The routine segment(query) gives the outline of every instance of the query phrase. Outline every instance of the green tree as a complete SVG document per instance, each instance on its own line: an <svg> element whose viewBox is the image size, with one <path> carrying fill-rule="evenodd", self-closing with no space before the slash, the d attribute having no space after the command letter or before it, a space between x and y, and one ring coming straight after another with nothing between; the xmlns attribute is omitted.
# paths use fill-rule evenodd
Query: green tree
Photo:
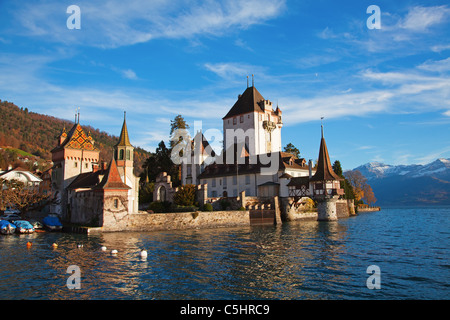
<svg viewBox="0 0 450 320"><path fill-rule="evenodd" d="M184 206L193 206L195 202L195 193L196 189L195 185L191 184L185 184L187 185L180 186L178 190L175 194L174 197L174 201L177 205Z"/></svg>
<svg viewBox="0 0 450 320"><path fill-rule="evenodd" d="M354 191L352 186L348 179L344 176L340 161L336 160L333 164L332 168L335 173L339 176L344 179L340 184L341 184L341 188L344 189L344 198L347 199L354 199L355 197Z"/></svg>
<svg viewBox="0 0 450 320"><path fill-rule="evenodd" d="M284 148L284 152L290 153L294 155L295 157L300 158L300 153L299 149L295 147L292 143L288 143Z"/></svg>
<svg viewBox="0 0 450 320"><path fill-rule="evenodd" d="M178 142L183 140L186 135L187 131L189 128L189 126L181 115L177 115L174 119L175 120L171 120L170 135L170 147L173 148Z"/></svg>

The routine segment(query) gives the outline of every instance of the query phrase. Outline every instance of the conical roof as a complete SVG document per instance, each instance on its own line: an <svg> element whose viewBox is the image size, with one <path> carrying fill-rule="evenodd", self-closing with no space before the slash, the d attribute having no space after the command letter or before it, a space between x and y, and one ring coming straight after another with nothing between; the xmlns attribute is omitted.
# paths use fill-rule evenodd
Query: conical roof
<svg viewBox="0 0 450 320"><path fill-rule="evenodd" d="M129 140L129 137L126 123L126 119L125 117L126 113L124 111L124 120L121 132L118 143L117 142L116 147L119 146L132 146Z"/></svg>
<svg viewBox="0 0 450 320"><path fill-rule="evenodd" d="M325 140L323 136L323 129L322 131L322 135L319 153L318 163L316 173L311 177L310 181L323 181L340 180L344 180L340 177L333 171L326 144Z"/></svg>

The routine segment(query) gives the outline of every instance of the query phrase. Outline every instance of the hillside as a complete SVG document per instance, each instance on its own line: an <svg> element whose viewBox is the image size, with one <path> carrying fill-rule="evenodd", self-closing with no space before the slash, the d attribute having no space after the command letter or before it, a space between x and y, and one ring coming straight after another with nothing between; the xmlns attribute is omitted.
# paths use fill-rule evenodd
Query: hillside
<svg viewBox="0 0 450 320"><path fill-rule="evenodd" d="M366 177L374 192L377 199L377 205L450 205L450 159L444 159L442 158L425 165L400 165L396 166L375 162L369 163L358 167L353 170L358 170Z"/></svg>
<svg viewBox="0 0 450 320"><path fill-rule="evenodd" d="M26 108L21 108L10 102L0 100L0 146L2 149L0 153L0 168L5 168L17 160L15 155L33 154L36 160L51 160L51 150L56 146L57 138L65 125L68 130L73 126L73 122L56 118L54 117L31 112ZM82 126L85 131L90 132L95 142L95 146L100 150L100 161L110 161L112 154L112 148L117 142L118 138L98 129L88 126ZM136 174L139 175L142 170L142 163L149 157L150 153L136 146L134 158Z"/></svg>

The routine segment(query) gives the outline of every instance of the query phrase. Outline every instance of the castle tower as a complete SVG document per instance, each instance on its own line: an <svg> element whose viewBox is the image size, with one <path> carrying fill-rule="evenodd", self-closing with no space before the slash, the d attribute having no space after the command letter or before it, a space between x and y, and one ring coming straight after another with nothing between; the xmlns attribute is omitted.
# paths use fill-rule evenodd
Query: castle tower
<svg viewBox="0 0 450 320"><path fill-rule="evenodd" d="M336 201L338 200L339 196L344 194L344 190L340 188L340 181L344 180L333 171L323 133L323 126L321 126L321 134L322 134L319 153L318 163L316 173L310 179L310 183L313 183L314 198L318 203L318 220L323 221L330 221L337 220Z"/></svg>
<svg viewBox="0 0 450 320"><path fill-rule="evenodd" d="M281 131L282 125L281 115L282 113L278 106L274 112L271 101L265 99L254 86L252 80L252 86L247 88L243 93L239 95L236 102L223 119L224 145L224 150L228 150L234 143L243 143L251 155L255 155L282 151L281 138Z"/></svg>
<svg viewBox="0 0 450 320"><path fill-rule="evenodd" d="M52 172L52 193L56 201L51 207L51 212L59 214L63 220L70 220L69 214L67 209L69 205L68 193L67 188L72 181L79 175L85 173L93 171L93 165L98 163L100 151L94 145L93 140L88 137L83 130L79 122L75 121L75 123L68 134L64 128L61 134L57 139L57 146L51 151L52 155L52 160L54 164Z"/></svg>
<svg viewBox="0 0 450 320"><path fill-rule="evenodd" d="M126 120L126 112L124 112L124 119L123 124L118 143L114 147L114 156L117 166L119 172L123 182L131 188L128 192L128 197L129 213L138 212L139 177L134 176L134 163L133 159L134 155L134 147L130 144Z"/></svg>

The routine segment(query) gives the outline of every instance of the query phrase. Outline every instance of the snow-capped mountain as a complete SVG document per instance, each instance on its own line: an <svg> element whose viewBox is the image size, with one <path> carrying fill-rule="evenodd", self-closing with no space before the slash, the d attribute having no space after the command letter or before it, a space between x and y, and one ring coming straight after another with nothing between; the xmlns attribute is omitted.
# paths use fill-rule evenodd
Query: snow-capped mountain
<svg viewBox="0 0 450 320"><path fill-rule="evenodd" d="M422 165L389 165L377 162L372 162L358 167L353 170L358 170L366 177L374 192L375 196L378 200L376 204L383 205L450 205L450 159L440 158L428 164Z"/></svg>
<svg viewBox="0 0 450 320"><path fill-rule="evenodd" d="M440 158L430 163L423 165L397 165L397 166L385 164L378 162L371 162L353 169L358 170L369 180L394 176L397 175L404 176L408 176L414 178L425 176L430 176L443 174L445 175L450 174L450 159Z"/></svg>

